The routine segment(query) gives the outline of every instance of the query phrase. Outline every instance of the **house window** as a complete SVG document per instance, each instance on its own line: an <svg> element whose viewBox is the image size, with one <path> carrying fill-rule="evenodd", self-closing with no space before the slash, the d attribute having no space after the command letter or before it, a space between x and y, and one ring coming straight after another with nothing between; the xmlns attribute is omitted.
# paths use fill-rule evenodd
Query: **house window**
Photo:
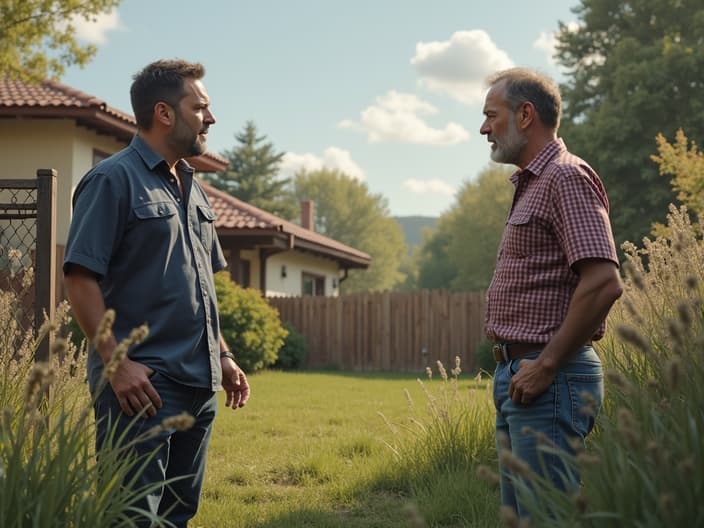
<svg viewBox="0 0 704 528"><path fill-rule="evenodd" d="M301 292L302 296L325 296L325 278L326 277L304 272L302 274L302 287Z"/></svg>
<svg viewBox="0 0 704 528"><path fill-rule="evenodd" d="M92 160L93 166L97 165L99 162L109 157L111 154L105 152L97 149L93 149L93 158Z"/></svg>

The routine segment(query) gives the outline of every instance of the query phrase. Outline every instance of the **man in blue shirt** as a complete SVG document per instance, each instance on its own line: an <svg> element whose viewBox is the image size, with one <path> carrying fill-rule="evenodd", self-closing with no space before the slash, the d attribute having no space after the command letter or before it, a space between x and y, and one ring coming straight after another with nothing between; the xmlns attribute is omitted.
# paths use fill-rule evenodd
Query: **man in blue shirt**
<svg viewBox="0 0 704 528"><path fill-rule="evenodd" d="M134 77L130 95L139 131L128 147L95 166L83 177L74 194L74 210L64 260L64 284L76 318L85 334L93 339L108 307L116 313L111 335L89 352L88 379L95 401L98 449L103 445L113 424L133 438L170 417L186 411L195 417L195 425L186 431L167 430L136 447L141 455L157 450L134 486L157 485L137 507L146 511L140 525L150 526L149 515L161 515L176 526L184 527L197 510L204 471L206 454L216 408L216 390L226 390L226 405L235 409L246 404L250 391L248 382L220 334L213 274L226 265L214 228L214 215L204 193L193 176L194 170L181 158L203 154L209 126L215 123L203 83L204 66L177 60L161 60L147 66ZM103 389L96 393L103 370L118 343L145 322L149 328L148 337L129 351ZM133 415L144 413L133 427L127 427ZM158 484L176 478L166 486Z"/></svg>

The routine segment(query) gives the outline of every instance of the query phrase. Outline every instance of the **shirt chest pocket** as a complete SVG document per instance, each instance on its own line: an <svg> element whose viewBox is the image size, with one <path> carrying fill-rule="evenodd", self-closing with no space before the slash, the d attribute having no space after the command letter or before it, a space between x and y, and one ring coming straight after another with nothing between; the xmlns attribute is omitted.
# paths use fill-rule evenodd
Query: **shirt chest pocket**
<svg viewBox="0 0 704 528"><path fill-rule="evenodd" d="M546 247L550 245L550 230L545 220L542 219L530 212L516 212L509 217L506 226L503 247L503 253L516 257L524 257L542 252Z"/></svg>
<svg viewBox="0 0 704 528"><path fill-rule="evenodd" d="M216 216L210 207L206 205L196 205L198 218L196 229L198 229L198 235L206 251L210 252L212 248L215 236L215 229L214 224Z"/></svg>
<svg viewBox="0 0 704 528"><path fill-rule="evenodd" d="M167 236L171 237L173 234L178 233L178 219L176 207L174 204L167 202L153 202L134 207L133 212L135 221L132 227L139 230L144 237L160 237L152 240L157 240Z"/></svg>

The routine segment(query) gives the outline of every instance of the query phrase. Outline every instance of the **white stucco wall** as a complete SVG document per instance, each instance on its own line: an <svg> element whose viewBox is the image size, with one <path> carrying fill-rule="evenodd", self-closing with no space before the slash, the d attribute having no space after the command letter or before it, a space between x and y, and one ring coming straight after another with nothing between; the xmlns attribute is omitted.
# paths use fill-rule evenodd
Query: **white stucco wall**
<svg viewBox="0 0 704 528"><path fill-rule="evenodd" d="M339 278L338 265L335 261L296 251L288 251L271 256L267 261L267 278L266 282L267 288L266 297L283 296L300 296L302 291L302 274L307 273L325 277L325 295L335 297L339 296ZM282 277L282 266L286 266L286 277ZM333 278L337 285L333 288Z"/></svg>
<svg viewBox="0 0 704 528"><path fill-rule="evenodd" d="M302 292L302 276L304 272L325 277L325 295L337 297L339 293L339 269L336 261L293 250L276 254L267 259L266 297L289 296L300 296ZM259 290L260 282L260 267L258 250L242 250L239 257L250 262L250 286ZM282 277L282 266L286 266L286 277ZM333 281L338 285L333 287Z"/></svg>
<svg viewBox="0 0 704 528"><path fill-rule="evenodd" d="M108 136L100 135L86 128L77 126L75 121L67 119L12 119L0 119L0 178L11 179L34 179L38 168L53 168L57 170L57 223L56 236L57 244L64 245L67 237L71 216L71 200L73 191L79 180L92 166L93 150L97 149L109 153L115 153L126 145Z"/></svg>

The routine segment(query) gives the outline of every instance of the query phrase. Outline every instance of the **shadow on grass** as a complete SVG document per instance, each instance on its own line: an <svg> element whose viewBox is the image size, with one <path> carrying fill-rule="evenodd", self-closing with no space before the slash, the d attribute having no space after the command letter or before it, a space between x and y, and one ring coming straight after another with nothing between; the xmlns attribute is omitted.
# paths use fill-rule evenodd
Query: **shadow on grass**
<svg viewBox="0 0 704 528"><path fill-rule="evenodd" d="M499 496L497 491L476 477L476 470L459 470L443 473L433 470L417 476L418 482L411 483L401 467L397 476L381 475L364 486L357 486L347 494L345 501L334 511L313 510L302 503L300 509L288 512L268 521L256 524L253 528L295 528L299 527L330 528L393 528L422 527L464 528L468 527L497 528L501 526L498 517Z"/></svg>
<svg viewBox="0 0 704 528"><path fill-rule="evenodd" d="M288 374L320 375L332 377L337 377L359 379L399 380L409 380L414 381L418 378L425 379L427 376L424 370L422 371L395 372L389 371L351 371L332 369L308 369L296 371L284 371Z"/></svg>

